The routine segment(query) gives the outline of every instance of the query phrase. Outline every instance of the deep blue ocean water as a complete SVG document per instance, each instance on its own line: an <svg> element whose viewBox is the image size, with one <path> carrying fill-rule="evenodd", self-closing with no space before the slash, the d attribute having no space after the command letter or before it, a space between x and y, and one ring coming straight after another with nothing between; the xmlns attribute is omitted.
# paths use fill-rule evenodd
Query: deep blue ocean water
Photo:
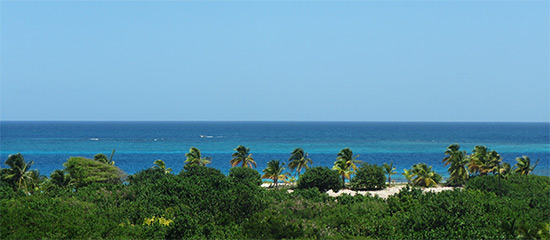
<svg viewBox="0 0 550 240"><path fill-rule="evenodd" d="M258 165L257 170L261 172L271 159L287 160L292 150L297 147L303 148L312 158L314 166L332 166L337 154L343 148L348 147L361 156L357 159L380 165L393 161L399 174L391 177L403 181L402 170L420 162L432 165L434 170L444 176L448 176L447 169L442 163L446 147L453 143L459 143L462 149L470 153L475 145L484 145L500 153L504 161L514 165L516 157L527 155L534 161L540 158L540 162L535 170L535 174L550 175L550 123L442 123L372 122L19 122L1 121L0 126L0 155L3 163L10 154L21 152L27 161L35 161L33 168L39 169L41 174L48 175L54 170L63 168L63 163L71 156L82 156L91 158L98 153L103 153L109 156L112 150L117 149L114 158L115 164L129 175L151 167L156 159L161 159L177 173L182 169L185 156L191 146L199 148L204 156L209 156L214 159L209 166L219 169L226 174L229 172L231 155L239 144L249 148Z"/></svg>

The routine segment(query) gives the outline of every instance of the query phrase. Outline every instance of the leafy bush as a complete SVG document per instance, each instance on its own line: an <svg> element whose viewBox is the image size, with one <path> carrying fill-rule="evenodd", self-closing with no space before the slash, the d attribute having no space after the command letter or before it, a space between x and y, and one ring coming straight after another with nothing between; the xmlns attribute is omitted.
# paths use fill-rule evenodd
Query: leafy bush
<svg viewBox="0 0 550 240"><path fill-rule="evenodd" d="M513 187L510 182L498 176L485 175L483 176L476 176L471 178L466 182L465 187L467 189L477 190L489 192L492 192L500 196L507 195L512 191Z"/></svg>
<svg viewBox="0 0 550 240"><path fill-rule="evenodd" d="M495 193L499 196L507 196L517 198L531 197L543 192L550 192L550 177L546 176L512 174L511 174L506 178L502 178L497 175L492 175L476 176L470 179L465 185L466 189L478 190Z"/></svg>
<svg viewBox="0 0 550 240"><path fill-rule="evenodd" d="M482 193L478 191L466 191L456 190L454 191L446 191L439 193L426 193L418 196L417 202L410 202L411 204L401 212L396 214L400 219L397 225L400 230L397 238L418 239L477 239L481 238L496 239L509 239L506 233L500 231L499 226L502 220L508 218L513 211L509 208L512 206L506 204L507 200L498 198L495 194L489 193Z"/></svg>
<svg viewBox="0 0 550 240"><path fill-rule="evenodd" d="M130 226L120 226L120 218L115 216L122 216L122 214L111 214L121 209L113 208L109 209L101 208L96 204L84 201L71 197L53 198L43 195L37 195L35 196L28 196L7 200L8 199L0 200L0 212L2 217L0 221L0 233L3 239L37 239L41 238L62 239L117 239L123 236L127 238L136 238L140 235L139 228L134 229L130 229Z"/></svg>
<svg viewBox="0 0 550 240"><path fill-rule="evenodd" d="M63 164L70 177L74 180L76 186L78 187L85 186L94 182L113 183L122 183L122 178L126 175L118 167L90 159L82 157L70 157L67 162Z"/></svg>
<svg viewBox="0 0 550 240"><path fill-rule="evenodd" d="M135 201L129 203L129 208L140 209L128 215L130 223L137 223L146 217L150 218L154 216L167 218L174 221L166 230L166 234L160 238L190 238L194 237L213 238L242 238L239 223L251 216L255 213L264 209L267 205L265 194L266 190L259 187L252 187L246 184L236 183L216 169L202 166L192 166L176 175L164 174L160 171L149 170L140 172L130 178L129 186L135 196Z"/></svg>
<svg viewBox="0 0 550 240"><path fill-rule="evenodd" d="M7 199L12 198L18 196L23 196L25 195L23 191L20 189L15 189L14 191L14 187L13 185L8 183L9 182L0 181L0 199Z"/></svg>
<svg viewBox="0 0 550 240"><path fill-rule="evenodd" d="M280 214L279 209L269 208L252 216L250 220L245 222L243 228L247 239L275 239L298 238L304 235L303 228L301 224L289 214Z"/></svg>
<svg viewBox="0 0 550 240"><path fill-rule="evenodd" d="M395 214L393 213L402 212L417 204L419 200L423 193L420 188L411 188L408 184L396 194L388 197L387 201L389 208L390 213Z"/></svg>
<svg viewBox="0 0 550 240"><path fill-rule="evenodd" d="M204 166L196 165L190 165L184 170L186 171L182 171L177 175L185 177L208 178L225 179L226 177L220 170L213 168Z"/></svg>
<svg viewBox="0 0 550 240"><path fill-rule="evenodd" d="M229 177L233 182L237 183L241 183L249 185L255 185L260 186L262 183L261 176L259 172L254 169L245 167L234 167L230 169L229 173Z"/></svg>
<svg viewBox="0 0 550 240"><path fill-rule="evenodd" d="M321 192L315 187L307 189L306 189L298 189L292 192L293 197L294 196L301 197L301 198L316 202L322 202L334 199L327 194L323 192Z"/></svg>
<svg viewBox="0 0 550 240"><path fill-rule="evenodd" d="M351 185L353 189L365 189L370 190L381 189L385 188L385 184L386 178L385 173L383 167L369 164L363 164L358 170L355 176L351 181Z"/></svg>
<svg viewBox="0 0 550 240"><path fill-rule="evenodd" d="M312 188L316 187L319 191L324 192L330 189L334 191L339 191L342 185L342 181L339 176L338 172L331 170L326 167L315 167L313 168L307 169L305 173L301 175L298 181L297 188L300 189L305 189Z"/></svg>

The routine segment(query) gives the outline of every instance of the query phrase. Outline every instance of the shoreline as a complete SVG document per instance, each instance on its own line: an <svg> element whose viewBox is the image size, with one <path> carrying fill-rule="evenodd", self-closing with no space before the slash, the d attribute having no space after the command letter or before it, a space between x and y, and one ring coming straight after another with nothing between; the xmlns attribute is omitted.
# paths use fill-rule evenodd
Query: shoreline
<svg viewBox="0 0 550 240"><path fill-rule="evenodd" d="M395 184L390 187L385 188L380 190L360 190L342 189L336 192L331 189L325 192L332 197L337 197L346 194L353 196L359 194L364 196L368 194L372 196L377 196L383 199L387 199L388 197L398 193L402 190L401 189L407 185L406 181L405 183ZM422 187L420 188L424 194L426 192L431 192L438 193L444 191L451 191L457 188L462 188L460 187L453 187L438 186L429 188ZM261 187L268 189L273 188L271 183L267 183L265 182L261 184ZM292 186L295 184L285 183L279 183L279 187L287 187ZM291 193L295 190L290 189L286 190Z"/></svg>
<svg viewBox="0 0 550 240"><path fill-rule="evenodd" d="M337 192L332 191L332 189L326 192L329 196L333 197L337 197L346 194L353 196L360 194L364 196L368 194L373 196L377 196L383 199L387 199L388 197L393 195L399 193L404 186L400 185L401 186L396 186L388 187L384 189L380 190L361 190L357 191L348 189L342 189ZM438 187L426 188L421 188L423 193L428 192L432 192L437 193L445 191L453 190L458 187L448 187L436 186Z"/></svg>

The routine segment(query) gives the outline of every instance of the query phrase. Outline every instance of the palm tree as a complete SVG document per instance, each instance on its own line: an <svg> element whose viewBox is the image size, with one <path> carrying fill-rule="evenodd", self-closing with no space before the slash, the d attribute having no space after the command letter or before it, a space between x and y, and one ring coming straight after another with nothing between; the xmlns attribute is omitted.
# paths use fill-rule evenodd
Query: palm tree
<svg viewBox="0 0 550 240"><path fill-rule="evenodd" d="M412 174L412 168L411 170L407 169L403 169L403 171L402 175L407 179L409 185L410 183L411 185L411 180L414 176L413 172Z"/></svg>
<svg viewBox="0 0 550 240"><path fill-rule="evenodd" d="M115 163L112 159L114 155L115 151L115 149L114 148L111 155L108 159L106 155L102 153L97 153L99 154L94 155L94 160L105 163L109 165L114 165Z"/></svg>
<svg viewBox="0 0 550 240"><path fill-rule="evenodd" d="M428 167L425 163L419 163L412 166L412 171L415 178L413 181L413 184L419 186L423 186L428 187L433 186L437 184L441 178L441 176L433 171L431 166Z"/></svg>
<svg viewBox="0 0 550 240"><path fill-rule="evenodd" d="M339 152L337 156L337 160L341 160L345 161L347 165L349 165L352 170L353 168L353 171L357 171L357 167L356 164L363 163L363 161L357 160L356 160L359 156L360 155L355 155L357 156L353 157L353 153L351 149L347 148L344 148Z"/></svg>
<svg viewBox="0 0 550 240"><path fill-rule="evenodd" d="M502 166L499 170L499 175L504 178L507 178L509 173L511 172L511 165L509 163L503 162Z"/></svg>
<svg viewBox="0 0 550 240"><path fill-rule="evenodd" d="M343 160L336 160L332 169L332 170L336 170L338 173L338 174L342 176L342 181L343 185L342 188L345 188L345 179L347 178L349 179L351 174L353 174L353 172L347 162Z"/></svg>
<svg viewBox="0 0 550 240"><path fill-rule="evenodd" d="M397 170L395 169L397 168L393 167L393 160L389 165L386 163L383 164L383 167L386 174L388 174L388 183L390 187L391 185L391 175L393 175L397 173L393 170Z"/></svg>
<svg viewBox="0 0 550 240"><path fill-rule="evenodd" d="M529 157L527 156L523 156L521 157L517 157L516 159L517 163L515 164L515 168L516 167L514 171L515 173L519 173L522 175L527 175L531 173L535 168L538 164L540 159L537 160L534 166L531 166L531 161Z"/></svg>
<svg viewBox="0 0 550 240"><path fill-rule="evenodd" d="M469 160L466 151L460 151L460 146L456 143L448 146L446 152L445 150L445 155L448 155L443 160L446 166L450 164L448 171L450 175L449 182L453 182L457 183L462 184L467 180L469 176L469 172L467 166Z"/></svg>
<svg viewBox="0 0 550 240"><path fill-rule="evenodd" d="M296 171L299 176L301 172L302 168L309 169L309 165L308 164L312 165L312 160L308 157L308 153L306 152L301 148L297 148L292 151L290 158L288 159L289 163L288 168L292 171Z"/></svg>
<svg viewBox="0 0 550 240"><path fill-rule="evenodd" d="M469 163L468 167L471 173L477 173L480 175L486 175L489 173L494 173L492 174L498 173L500 168L501 158L499 154L495 151L489 151L489 149L484 146L475 146L472 154L471 154Z"/></svg>
<svg viewBox="0 0 550 240"><path fill-rule="evenodd" d="M525 222L518 222L516 218L511 221L506 221L501 224L501 228L506 232L511 235L517 239L550 239L550 223L533 225L526 224Z"/></svg>
<svg viewBox="0 0 550 240"><path fill-rule="evenodd" d="M50 175L51 183L52 183L60 187L64 188L71 185L72 181L69 175L65 173L65 171L58 169L57 169Z"/></svg>
<svg viewBox="0 0 550 240"><path fill-rule="evenodd" d="M343 186L345 189L345 179L347 178L349 179L351 174L354 174L357 170L357 166L355 165L363 162L359 160L356 159L360 156L358 155L354 157L353 158L353 153L351 149L347 148L343 148L337 155L337 162L336 160L332 169L338 171L339 173L342 177L343 182Z"/></svg>
<svg viewBox="0 0 550 240"><path fill-rule="evenodd" d="M166 168L165 162L163 160L159 159L154 161L154 165L157 165L153 168L159 169L166 174L168 174L173 170L170 168Z"/></svg>
<svg viewBox="0 0 550 240"><path fill-rule="evenodd" d="M207 164L211 163L211 157L202 157L201 153L199 149L194 147L191 147L188 154L187 152L185 155L187 159L184 162L188 165L193 166L191 165L204 166Z"/></svg>
<svg viewBox="0 0 550 240"><path fill-rule="evenodd" d="M234 167L238 165L240 163L242 163L242 167L248 167L252 168L252 166L257 167L256 163L249 152L250 152L250 149L245 147L245 146L240 145L235 149L234 149L236 152L232 154L233 159L230 160L230 164Z"/></svg>
<svg viewBox="0 0 550 240"><path fill-rule="evenodd" d="M277 187L278 185L278 180L281 179L285 181L287 177L287 174L282 173L285 168L283 167L284 163L281 164L279 160L272 160L267 163L267 167L263 170L264 174L261 179L272 179L275 186Z"/></svg>
<svg viewBox="0 0 550 240"><path fill-rule="evenodd" d="M46 176L40 174L39 170L35 169L34 169L27 172L28 176L28 177L30 180L27 184L27 192L34 192L38 190L43 184L46 180L47 179Z"/></svg>
<svg viewBox="0 0 550 240"><path fill-rule="evenodd" d="M4 179L13 183L19 188L23 188L24 190L28 192L27 184L28 185L32 184L33 177L32 176L33 173L30 171L30 167L34 164L34 161L31 161L28 163L25 162L23 157L20 153L13 155L9 155L7 160L6 160L5 164L9 166L10 168L6 170L3 176Z"/></svg>

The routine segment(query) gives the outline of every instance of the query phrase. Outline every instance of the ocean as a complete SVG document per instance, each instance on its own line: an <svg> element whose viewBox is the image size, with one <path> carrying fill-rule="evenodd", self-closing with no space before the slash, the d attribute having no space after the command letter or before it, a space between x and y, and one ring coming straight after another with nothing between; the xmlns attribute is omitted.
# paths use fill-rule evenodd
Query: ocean
<svg viewBox="0 0 550 240"><path fill-rule="evenodd" d="M186 154L191 146L199 148L204 156L213 157L210 167L216 168L227 174L231 166L229 162L234 149L239 145L243 145L251 149L251 153L258 165L257 169L260 173L271 159L287 160L293 148L302 147L313 161L313 166L323 166L332 167L338 152L348 146L359 159L368 163L381 165L393 161L398 173L391 178L400 181L404 181L402 174L404 168L410 168L414 164L422 162L432 166L434 170L444 176L448 176L447 167L443 166L444 152L449 144L457 143L470 154L475 145L483 145L500 153L504 161L512 165L516 163L515 158L524 155L529 156L533 162L541 159L533 173L541 175L550 175L550 123L500 123L406 122L65 122L54 122L0 121L0 156L4 167L4 162L10 154L22 153L26 161L34 161L33 169L37 169L44 175L49 176L54 169L63 169L63 164L70 156L81 156L91 158L98 153L103 153L109 156L112 150L117 149L113 159L118 167L129 175L151 167L156 159L162 159L176 174L182 170Z"/></svg>

